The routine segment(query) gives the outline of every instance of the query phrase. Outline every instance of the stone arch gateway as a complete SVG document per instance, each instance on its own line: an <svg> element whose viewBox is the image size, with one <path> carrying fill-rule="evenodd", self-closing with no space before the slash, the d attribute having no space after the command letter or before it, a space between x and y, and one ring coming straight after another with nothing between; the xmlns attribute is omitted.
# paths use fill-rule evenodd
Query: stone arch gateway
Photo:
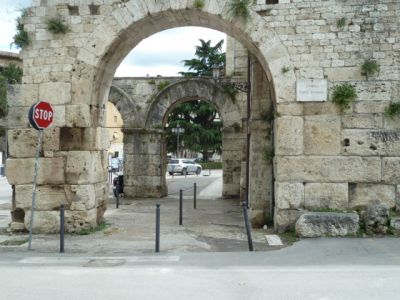
<svg viewBox="0 0 400 300"><path fill-rule="evenodd" d="M38 176L37 213L33 232L55 232L58 227L58 209L61 203L67 206L67 230L71 232L96 225L103 217L107 195L106 171L107 167L107 133L104 127L104 108L116 68L129 51L145 38L159 31L180 26L202 26L225 32L243 44L259 63L254 69L254 95L261 101L255 101L250 127L252 134L250 164L252 172L252 212L262 214L266 196L275 200L274 221L277 229L281 231L292 227L303 211L322 208L345 209L378 201L392 208L400 208L399 181L400 122L386 117L384 113L389 104L400 98L399 38L395 30L400 6L397 0L365 4L358 1L324 0L298 1L287 3L251 5L249 21L228 16L230 0L205 0L203 8L195 8L195 0L81 0L32 0L32 6L24 20L24 27L33 42L21 51L24 69L23 84L9 96L7 179L15 188L11 227L17 229L26 228L30 218L30 202L36 133L28 124L26 116L30 106L38 100L50 102L55 107L56 119L54 127L46 131L40 155L41 169ZM297 101L296 88L300 80L325 80L328 87L348 83L355 87L358 97L348 110L342 112L330 101L306 103ZM45 29L47 20L59 16L70 26L70 31L64 35L51 33ZM265 193L266 179L264 158L270 161L273 156L274 189ZM369 77L361 73L360 67L367 59L374 59L380 66L380 72ZM266 122L272 101L275 113L273 138L262 133L272 126ZM338 29L337 21L346 18L350 21ZM266 139L274 140L274 145L267 149Z"/></svg>

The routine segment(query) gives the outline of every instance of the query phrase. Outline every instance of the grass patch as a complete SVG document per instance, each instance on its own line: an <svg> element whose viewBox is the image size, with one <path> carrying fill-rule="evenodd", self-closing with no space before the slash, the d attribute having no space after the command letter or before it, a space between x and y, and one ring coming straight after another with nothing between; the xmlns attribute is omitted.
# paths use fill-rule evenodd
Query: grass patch
<svg viewBox="0 0 400 300"><path fill-rule="evenodd" d="M287 67L282 67L281 71L283 75L284 74L285 74L289 72L291 70Z"/></svg>
<svg viewBox="0 0 400 300"><path fill-rule="evenodd" d="M299 236L297 234L294 230L290 230L283 233L280 233L279 235L285 244L290 244L290 245L294 243L299 240Z"/></svg>
<svg viewBox="0 0 400 300"><path fill-rule="evenodd" d="M83 229L77 234L81 235L87 235L95 233L102 230L106 229L109 224L103 222L97 225L97 226L93 228Z"/></svg>
<svg viewBox="0 0 400 300"><path fill-rule="evenodd" d="M367 80L369 76L379 72L380 68L378 64L375 60L367 60L362 64L361 68L362 72L363 75L367 76Z"/></svg>
<svg viewBox="0 0 400 300"><path fill-rule="evenodd" d="M223 167L223 163L221 162L209 162L205 163L200 163L200 166L201 164L203 170L208 169L222 169Z"/></svg>
<svg viewBox="0 0 400 300"><path fill-rule="evenodd" d="M29 239L27 238L20 240L7 240L0 243L0 246L19 246L24 244L28 242Z"/></svg>
<svg viewBox="0 0 400 300"><path fill-rule="evenodd" d="M348 20L344 17L343 17L337 20L337 28L341 29L342 30L346 25L346 21Z"/></svg>
<svg viewBox="0 0 400 300"><path fill-rule="evenodd" d="M250 7L253 1L249 0L231 0L229 4L229 7L228 12L231 18L238 18L236 17L242 18L246 21L249 19L250 15Z"/></svg>

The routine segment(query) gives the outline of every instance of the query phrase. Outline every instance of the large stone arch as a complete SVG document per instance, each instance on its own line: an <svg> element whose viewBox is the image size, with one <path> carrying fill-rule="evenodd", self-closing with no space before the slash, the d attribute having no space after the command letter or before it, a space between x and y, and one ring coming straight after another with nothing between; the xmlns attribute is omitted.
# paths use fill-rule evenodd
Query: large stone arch
<svg viewBox="0 0 400 300"><path fill-rule="evenodd" d="M67 208L67 231L74 231L93 226L102 220L107 196L106 180L107 164L107 131L102 128L105 118L104 104L107 100L115 70L125 56L143 39L159 31L180 26L202 26L225 32L241 42L258 60L272 87L272 93L275 103L291 102L295 101L295 76L290 57L271 26L259 15L251 10L247 21L240 18L231 18L228 13L229 0L208 0L202 9L195 9L193 0L171 1L163 0L115 1L89 7L86 1L59 0L55 2L35 1L24 22L33 42L21 52L24 64L23 86L17 104L9 110L21 116L26 114L29 108L37 99L50 101L54 106L57 117L54 128L46 134L40 160L43 172L38 175L38 183L43 192L38 195L38 210L33 231L51 232L57 230L58 214L56 208L63 202ZM22 209L26 212L23 219L26 228L30 220L30 206L27 199L32 182L31 173L21 174L20 169L33 169L33 151L21 151L11 151L7 167L7 176L10 183L16 185L16 209ZM35 136L24 120L8 123L11 130L24 132L24 137L12 141L14 148L30 148ZM47 19L60 15L72 28L66 35L55 35L45 30ZM47 190L52 192L52 202L48 201ZM288 68L289 72L283 74L282 67ZM50 55L52 59L40 57ZM20 218L13 221L21 222Z"/></svg>
<svg viewBox="0 0 400 300"><path fill-rule="evenodd" d="M157 94L152 102L149 106L148 110L145 114L146 118L145 124L146 128L153 127L158 124L165 124L165 118L176 103L191 100L203 100L214 104L219 112L225 127L229 127L234 126L235 123L241 123L241 116L240 107L232 98L232 97L225 93L221 86L208 79L193 78L180 81L169 86Z"/></svg>

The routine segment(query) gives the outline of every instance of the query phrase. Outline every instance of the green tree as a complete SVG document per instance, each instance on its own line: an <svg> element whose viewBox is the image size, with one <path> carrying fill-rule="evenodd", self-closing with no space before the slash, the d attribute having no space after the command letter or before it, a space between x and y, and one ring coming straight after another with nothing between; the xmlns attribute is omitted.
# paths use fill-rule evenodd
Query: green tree
<svg viewBox="0 0 400 300"><path fill-rule="evenodd" d="M222 135L221 131L222 125L222 121L218 118L218 114L215 108L210 104L206 102L197 100L183 103L176 106L172 113L168 117L167 146L168 152L176 152L177 142L177 136L173 133L171 129L176 127L179 123L180 127L185 129L185 133L180 137L181 144L183 144L180 149L187 149L194 152L202 152L204 161L207 161L210 154L215 153L213 152L221 153L222 149Z"/></svg>
<svg viewBox="0 0 400 300"><path fill-rule="evenodd" d="M196 50L195 53L196 57L192 59L187 60L183 60L184 66L188 68L189 72L180 72L178 73L186 77L212 76L212 65L221 65L225 63L226 54L221 52L222 47L224 40L220 40L218 43L213 46L211 44L211 40L206 42L199 38L200 45L196 46Z"/></svg>

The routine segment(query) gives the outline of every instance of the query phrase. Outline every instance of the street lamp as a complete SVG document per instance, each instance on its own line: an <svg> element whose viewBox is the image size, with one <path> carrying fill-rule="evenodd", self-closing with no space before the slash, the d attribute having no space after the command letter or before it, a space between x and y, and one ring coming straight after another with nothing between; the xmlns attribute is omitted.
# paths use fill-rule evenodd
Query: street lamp
<svg viewBox="0 0 400 300"><path fill-rule="evenodd" d="M179 137L181 133L182 135L185 131L185 129L180 127L179 123L177 126L178 127L172 128L172 133L176 134L177 136L177 157L179 157Z"/></svg>
<svg viewBox="0 0 400 300"><path fill-rule="evenodd" d="M220 76L220 73L222 66L218 64L213 64L211 68L212 68L213 79L216 80L218 80Z"/></svg>

